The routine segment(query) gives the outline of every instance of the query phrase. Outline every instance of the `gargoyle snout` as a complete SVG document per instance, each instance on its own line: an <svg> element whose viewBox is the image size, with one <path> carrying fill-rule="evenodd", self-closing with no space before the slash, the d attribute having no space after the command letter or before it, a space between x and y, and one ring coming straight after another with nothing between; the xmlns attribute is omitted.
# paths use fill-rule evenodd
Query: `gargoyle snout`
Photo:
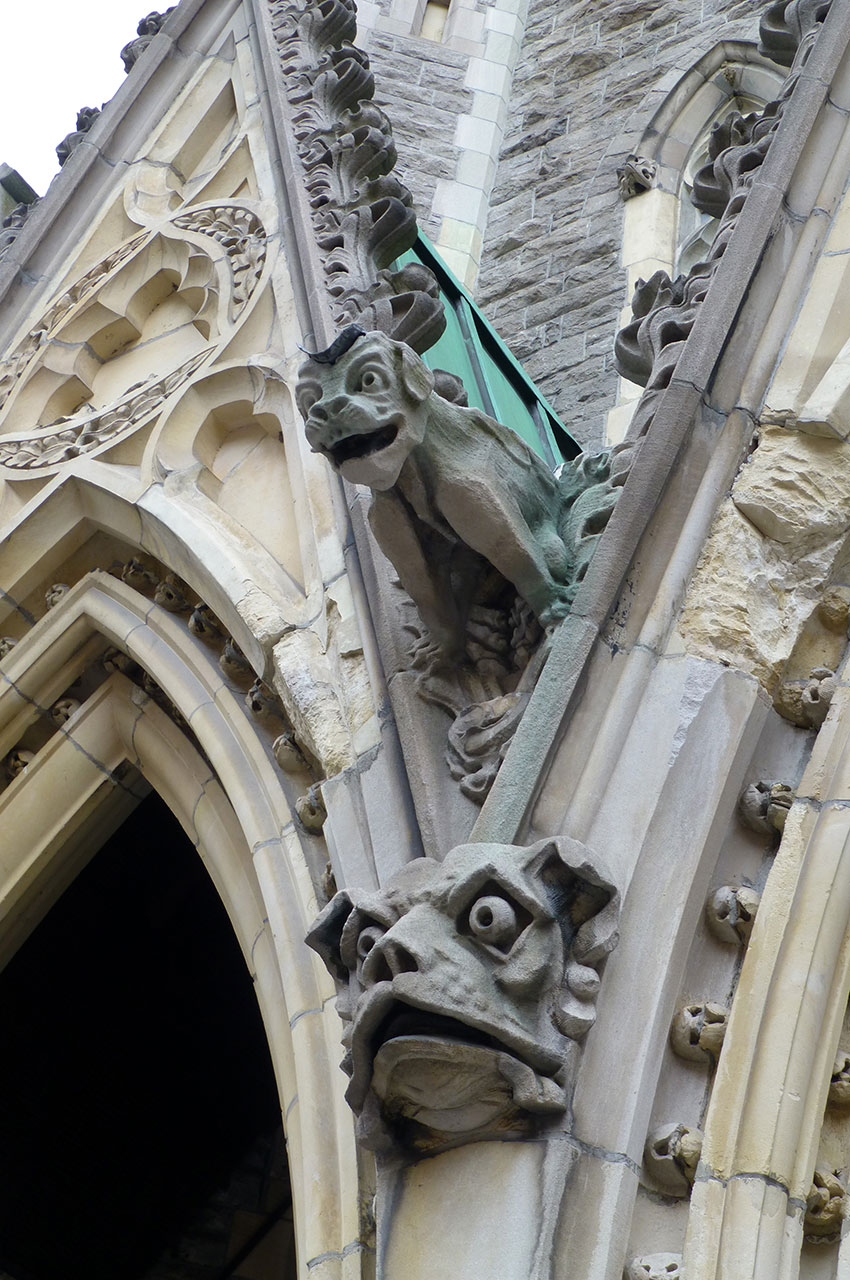
<svg viewBox="0 0 850 1280"><path fill-rule="evenodd" d="M326 424L331 420L341 415L350 402L348 397L341 395L328 401L324 400L318 401L310 408L308 420L322 425Z"/></svg>
<svg viewBox="0 0 850 1280"><path fill-rule="evenodd" d="M370 985L385 981L391 981L403 973L412 973L419 972L420 966L416 956L400 941L392 937L391 933L384 936L372 949L363 967L363 983Z"/></svg>

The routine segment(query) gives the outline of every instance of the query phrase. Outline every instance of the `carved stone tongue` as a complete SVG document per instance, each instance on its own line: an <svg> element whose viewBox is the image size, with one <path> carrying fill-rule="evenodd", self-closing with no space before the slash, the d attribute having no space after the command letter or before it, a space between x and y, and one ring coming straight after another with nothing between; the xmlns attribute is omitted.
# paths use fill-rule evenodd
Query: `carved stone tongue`
<svg viewBox="0 0 850 1280"><path fill-rule="evenodd" d="M536 1075L532 1068L518 1059L494 1049L442 1037L413 1035L395 1037L382 1046L374 1059L372 1085L388 1116L402 1117L442 1134L463 1134L483 1130L515 1130L521 1126L521 1112L556 1113L566 1109L562 1091L554 1080Z"/></svg>

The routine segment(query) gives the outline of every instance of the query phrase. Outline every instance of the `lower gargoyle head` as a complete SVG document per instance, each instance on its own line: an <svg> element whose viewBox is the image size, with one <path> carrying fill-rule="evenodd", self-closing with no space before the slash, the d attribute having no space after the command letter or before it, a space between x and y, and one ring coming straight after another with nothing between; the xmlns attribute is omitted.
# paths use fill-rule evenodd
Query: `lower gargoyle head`
<svg viewBox="0 0 850 1280"><path fill-rule="evenodd" d="M427 401L434 387L434 376L410 348L377 331L360 335L338 356L333 356L334 347L304 363L299 372L295 398L304 421L307 439L313 451L324 455L344 479L381 491L393 487L409 454L424 438L428 421Z"/></svg>
<svg viewBox="0 0 850 1280"><path fill-rule="evenodd" d="M570 1050L592 1024L600 978L596 967L617 942L618 894L584 846L568 839L546 839L528 847L482 844L458 846L441 863L428 857L411 861L378 892L340 891L320 915L306 941L323 959L339 986L338 1009L346 1025L344 1069L352 1076L346 1097L359 1118L359 1137L376 1150L394 1144L420 1151L432 1151L482 1138L520 1136L566 1109L565 1076Z"/></svg>

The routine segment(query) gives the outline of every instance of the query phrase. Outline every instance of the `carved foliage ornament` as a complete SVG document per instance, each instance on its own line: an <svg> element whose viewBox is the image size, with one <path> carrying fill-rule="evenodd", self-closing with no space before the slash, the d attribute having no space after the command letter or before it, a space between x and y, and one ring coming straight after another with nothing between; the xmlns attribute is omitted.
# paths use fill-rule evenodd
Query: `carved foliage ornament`
<svg viewBox="0 0 850 1280"><path fill-rule="evenodd" d="M345 1023L343 1068L351 1077L346 1097L358 1117L358 1135L366 1145L379 1150L393 1142L414 1150L431 1151L468 1141L521 1135L566 1110L571 1054L595 1018L594 1000L600 984L598 965L617 943L618 894L585 847L574 841L547 839L526 848L489 844L458 846L441 863L427 857L411 861L378 892L340 891L318 918L306 941L322 958L338 984L338 1010Z"/></svg>
<svg viewBox="0 0 850 1280"><path fill-rule="evenodd" d="M173 12L174 6L161 13L155 11L150 13L140 20L137 27L137 36L122 48L120 55L124 66L125 72L129 73L138 59L161 29L168 15Z"/></svg>
<svg viewBox="0 0 850 1280"><path fill-rule="evenodd" d="M759 52L781 65L790 67L801 45L815 34L819 25L824 21L831 5L831 0L777 0L767 8L759 23Z"/></svg>
<svg viewBox="0 0 850 1280"><path fill-rule="evenodd" d="M413 245L417 232L410 193L392 172L397 157L389 118L373 103L374 82L366 55L352 45L356 32L356 7L353 0L272 0L273 23L293 117L294 138L304 171L310 212L335 319L340 325L355 320L367 329L379 329L409 343L417 352L429 348L441 334L446 324L435 278L429 269L415 263L398 271L388 270L395 259Z"/></svg>
<svg viewBox="0 0 850 1280"><path fill-rule="evenodd" d="M673 280L664 270L655 273L648 281L638 280L632 301L633 320L620 331L615 342L615 358L618 370L625 377L647 388L633 420L631 435L639 436L649 428L661 390L668 386L683 346L692 328L719 262L729 243L754 178L763 163L828 6L828 0L781 0L769 10L777 32L786 21L790 72L777 98L760 111L748 114L733 112L713 128L709 146L709 160L695 176L692 200L698 209L720 219L707 258Z"/></svg>

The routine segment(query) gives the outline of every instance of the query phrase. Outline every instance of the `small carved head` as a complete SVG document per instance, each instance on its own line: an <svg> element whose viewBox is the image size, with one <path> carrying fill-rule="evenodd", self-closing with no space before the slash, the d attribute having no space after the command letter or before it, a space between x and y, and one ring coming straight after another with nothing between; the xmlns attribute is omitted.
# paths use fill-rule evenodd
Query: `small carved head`
<svg viewBox="0 0 850 1280"><path fill-rule="evenodd" d="M665 1253L656 1253L635 1258L629 1263L626 1269L624 1280L683 1280L682 1259L681 1254Z"/></svg>
<svg viewBox="0 0 850 1280"><path fill-rule="evenodd" d="M706 903L706 919L709 929L719 941L730 943L747 942L751 933L761 899L758 891L749 886L722 885L711 893Z"/></svg>
<svg viewBox="0 0 850 1280"><path fill-rule="evenodd" d="M646 1168L653 1178L668 1194L683 1197L688 1196L693 1184L701 1152L703 1136L700 1130L691 1128L683 1124L668 1123L659 1126L648 1135L644 1151L644 1161Z"/></svg>
<svg viewBox="0 0 850 1280"><path fill-rule="evenodd" d="M168 574L156 586L154 594L154 602L168 611L176 613L188 611L191 607L185 593L184 586L176 575Z"/></svg>
<svg viewBox="0 0 850 1280"><path fill-rule="evenodd" d="M814 1172L812 1185L807 1198L804 1220L804 1231L806 1238L815 1242L826 1241L836 1238L840 1232L845 1213L846 1190L837 1172L828 1167L818 1167Z"/></svg>
<svg viewBox="0 0 850 1280"><path fill-rule="evenodd" d="M48 609L54 608L68 594L70 587L66 584L58 583L52 585L45 594L45 603Z"/></svg>
<svg viewBox="0 0 850 1280"><path fill-rule="evenodd" d="M320 916L306 941L322 956L338 984L338 1009L346 1025L344 1069L352 1076L346 1098L360 1117L360 1138L377 1148L391 1138L422 1151L488 1136L507 1137L528 1131L538 1119L563 1112L565 1105L563 1069L570 1049L592 1024L600 978L596 967L617 942L618 894L592 862L588 849L574 841L548 839L526 848L489 844L459 846L441 863L429 858L414 859L377 892L340 891Z"/></svg>
<svg viewBox="0 0 850 1280"><path fill-rule="evenodd" d="M25 770L35 757L33 752L28 750L19 748L12 751L5 757L5 767L8 778L12 780L19 776Z"/></svg>
<svg viewBox="0 0 850 1280"><path fill-rule="evenodd" d="M77 699L67 697L59 700L54 704L50 711L51 720L58 726L64 725L79 708L81 704Z"/></svg>
<svg viewBox="0 0 850 1280"><path fill-rule="evenodd" d="M424 439L429 415L428 402L434 387L434 376L412 349L377 331L358 337L350 348L332 362L310 358L300 369L295 398L305 423L306 436L313 451L324 455L345 479L380 491L393 487L409 454Z"/></svg>
<svg viewBox="0 0 850 1280"><path fill-rule="evenodd" d="M10 653L17 643L15 638L3 636L5 637L0 637L0 661Z"/></svg>
<svg viewBox="0 0 850 1280"><path fill-rule="evenodd" d="M833 1065L828 1094L828 1104L833 1107L843 1109L850 1107L850 1056L845 1052L839 1052Z"/></svg>
<svg viewBox="0 0 850 1280"><path fill-rule="evenodd" d="M672 1047L678 1056L686 1060L705 1064L716 1060L719 1056L725 1035L727 1023L727 1012L722 1005L710 1002L703 1004L693 1004L682 1007L675 1016L671 1025L670 1038Z"/></svg>
<svg viewBox="0 0 850 1280"><path fill-rule="evenodd" d="M788 813L795 797L795 789L790 785L779 781L759 780L747 786L738 801L738 811L743 824L759 834L774 836L776 832L783 832Z"/></svg>

